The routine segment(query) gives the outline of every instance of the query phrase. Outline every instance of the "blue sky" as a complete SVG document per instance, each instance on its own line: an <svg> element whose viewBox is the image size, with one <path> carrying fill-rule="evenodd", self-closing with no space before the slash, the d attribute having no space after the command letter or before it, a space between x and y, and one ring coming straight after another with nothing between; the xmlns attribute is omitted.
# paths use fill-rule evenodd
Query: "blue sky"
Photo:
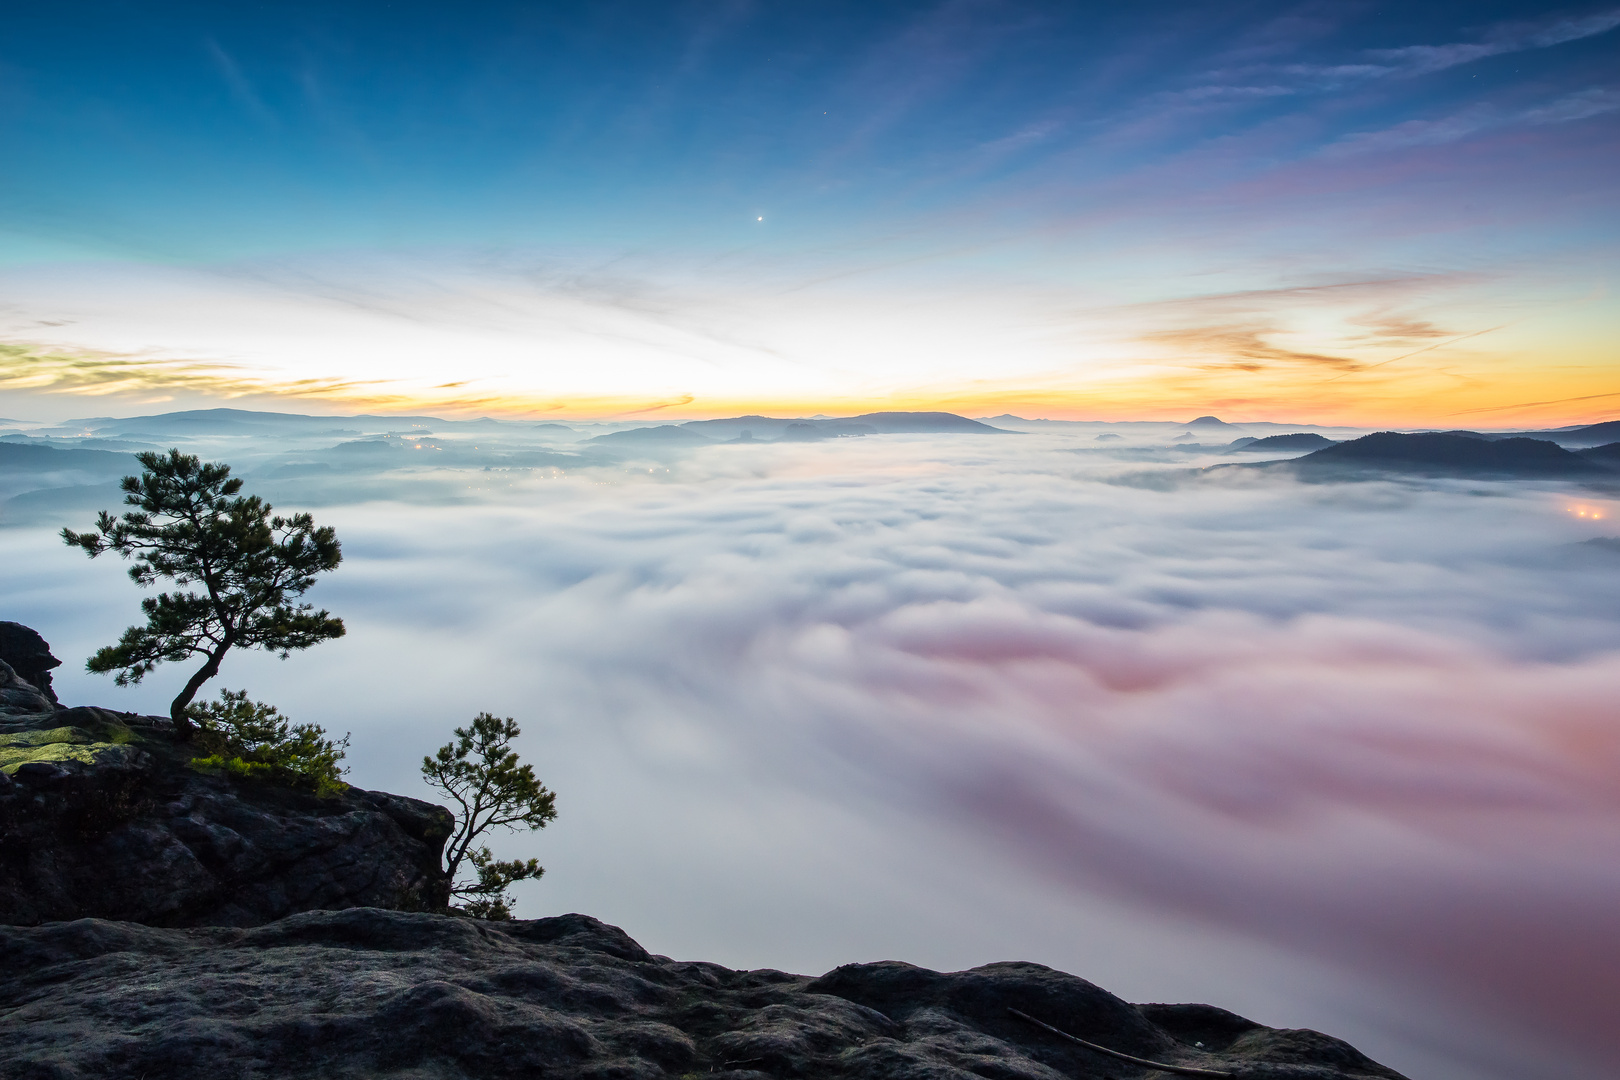
<svg viewBox="0 0 1620 1080"><path fill-rule="evenodd" d="M563 278L621 274L700 283L722 306L762 279L791 291L838 281L867 297L941 292L1083 295L1087 310L1390 279L1489 278L1448 314L1324 310L1317 322L1386 318L1460 338L1488 325L1471 312L1513 302L1569 304L1613 283L1620 112L1620 9L1612 5L1271 3L1102 5L991 3L893 4L209 5L38 5L13 14L0 54L0 121L11 164L0 179L0 267L101 263L201 268L383 254L480 264L564 259ZM1132 385L1151 386L1160 359L1101 347L1029 357L1008 385L996 364L931 385L920 363L844 395L972 396L971 386L1058 401L1120 381L1119 365L1143 360ZM1124 340L1162 344L1237 368L1355 349L1354 332L1243 322L1238 339L1156 316L1139 318ZM1486 407L1534 399L1523 365L1535 339L1581 369L1548 374L1555 397L1620 390L1601 342L1614 327L1612 306L1549 320L1574 342L1530 338L1463 362L1519 372L1481 398ZM1433 378L1368 393L1373 407L1423 411L1440 391ZM837 394L763 379L738 381L738 402ZM1185 393L1256 403L1301 394L1284 378L1254 392L1198 385ZM6 326L9 340L118 350L102 339ZM1353 362L1375 364L1430 339L1402 338ZM862 320L806 300L804 321ZM1274 330L1303 340L1232 348ZM601 383L636 382L638 367Z"/></svg>

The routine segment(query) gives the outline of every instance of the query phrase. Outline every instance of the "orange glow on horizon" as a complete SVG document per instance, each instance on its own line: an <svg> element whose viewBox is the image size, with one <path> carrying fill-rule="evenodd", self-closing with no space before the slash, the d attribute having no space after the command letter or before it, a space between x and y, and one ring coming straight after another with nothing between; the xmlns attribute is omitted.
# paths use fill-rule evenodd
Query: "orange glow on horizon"
<svg viewBox="0 0 1620 1080"><path fill-rule="evenodd" d="M1096 356L1029 377L920 379L914 374L829 374L819 385L851 384L846 394L803 388L773 390L740 372L735 393L665 385L645 393L544 392L545 370L490 369L483 377L429 385L379 373L300 377L271 367L24 345L1 345L0 392L40 399L85 398L87 411L126 413L220 407L345 414L429 414L451 419L489 417L522 421L689 420L756 414L789 417L895 411L946 411L974 418L1010 414L1027 419L1184 422L1204 414L1232 422L1276 422L1325 427L1519 430L1595 423L1620 416L1620 371L1605 347L1567 342L1537 354L1521 346L1494 353L1431 353L1417 361L1320 364L1300 362L1241 364L1206 355ZM593 380L612 384L611 371Z"/></svg>
<svg viewBox="0 0 1620 1080"><path fill-rule="evenodd" d="M1603 422L1620 416L1620 391L1540 401L1502 401L1520 396L1482 388L1463 394L1411 398L1390 392L1372 395L1284 393L1219 393L1215 385L1192 387L1167 383L1109 387L1107 392L968 389L839 397L711 397L686 395L664 398L584 396L550 397L528 393L463 395L357 392L358 388L290 388L273 385L223 388L190 387L180 393L118 395L127 413L221 407L332 414L435 415L450 419L492 418L519 421L616 421L668 418L670 422L749 415L792 417L817 415L846 416L885 411L945 411L976 418L1009 414L1031 420L1185 422L1201 415L1214 415L1229 422L1275 422L1324 427L1515 430L1551 428ZM50 396L98 397L100 412L112 396L59 388Z"/></svg>

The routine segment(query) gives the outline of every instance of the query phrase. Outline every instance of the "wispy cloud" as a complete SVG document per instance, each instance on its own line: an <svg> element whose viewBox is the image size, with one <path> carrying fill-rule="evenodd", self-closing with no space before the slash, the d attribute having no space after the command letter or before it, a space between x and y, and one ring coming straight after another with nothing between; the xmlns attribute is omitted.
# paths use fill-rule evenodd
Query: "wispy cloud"
<svg viewBox="0 0 1620 1080"><path fill-rule="evenodd" d="M1369 55L1387 66L1386 72L1407 75L1427 74L1494 56L1550 47L1608 32L1620 25L1620 8L1578 17L1558 17L1539 22L1507 22L1491 27L1477 41L1430 45L1416 45L1370 51Z"/></svg>
<svg viewBox="0 0 1620 1080"><path fill-rule="evenodd" d="M256 88L233 57L211 37L203 41L204 48L236 101L255 120L267 127L279 127L279 119L264 101Z"/></svg>
<svg viewBox="0 0 1620 1080"><path fill-rule="evenodd" d="M1570 94L1547 105L1525 110L1517 117L1520 121L1532 124L1558 124L1576 121L1614 111L1620 110L1620 90L1613 87L1593 87Z"/></svg>
<svg viewBox="0 0 1620 1080"><path fill-rule="evenodd" d="M1337 93L1351 87L1380 80L1409 78L1436 73L1492 57L1547 48L1604 34L1620 26L1620 8L1579 17L1554 17L1535 22L1517 21L1499 23L1484 29L1474 40L1431 45L1423 44L1364 50L1353 56L1321 62L1271 61L1228 67L1216 66L1201 76L1210 84L1175 93L1195 97L1201 93L1238 100L1261 89L1277 95ZM1272 85L1261 87L1253 84L1268 77Z"/></svg>
<svg viewBox="0 0 1620 1080"><path fill-rule="evenodd" d="M1404 149L1413 147L1441 145L1458 141L1485 129L1502 126L1508 120L1490 105L1475 105L1454 114L1432 119L1411 119L1380 130L1354 133L1337 140L1323 149L1322 156L1339 157Z"/></svg>
<svg viewBox="0 0 1620 1080"><path fill-rule="evenodd" d="M1543 105L1506 111L1485 103L1477 104L1446 116L1408 120L1384 129L1350 134L1328 145L1321 152L1324 157L1340 157L1454 143L1487 130L1529 125L1552 125L1569 123L1620 110L1620 90L1610 87L1593 87L1563 96Z"/></svg>
<svg viewBox="0 0 1620 1080"><path fill-rule="evenodd" d="M1217 325L1155 332L1143 336L1143 341L1172 347L1182 353L1248 371L1259 371L1273 363L1302 364L1352 371L1363 365L1351 357L1285 348L1267 340L1285 331L1276 326Z"/></svg>

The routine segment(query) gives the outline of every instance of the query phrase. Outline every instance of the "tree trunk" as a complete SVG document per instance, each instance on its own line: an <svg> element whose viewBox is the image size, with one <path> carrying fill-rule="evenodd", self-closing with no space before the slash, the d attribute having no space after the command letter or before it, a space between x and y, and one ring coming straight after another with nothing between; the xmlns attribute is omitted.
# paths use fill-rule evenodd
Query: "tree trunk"
<svg viewBox="0 0 1620 1080"><path fill-rule="evenodd" d="M195 727L186 714L186 710L203 684L218 673L223 656L230 646L226 645L213 654L209 654L208 660L198 671L194 673L171 704L170 716L175 725L177 738L188 741L194 733Z"/></svg>

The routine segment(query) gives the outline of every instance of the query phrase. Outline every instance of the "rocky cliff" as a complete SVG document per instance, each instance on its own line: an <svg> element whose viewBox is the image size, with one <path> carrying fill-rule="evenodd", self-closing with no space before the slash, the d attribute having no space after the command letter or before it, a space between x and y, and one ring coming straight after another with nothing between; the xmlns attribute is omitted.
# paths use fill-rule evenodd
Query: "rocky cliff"
<svg viewBox="0 0 1620 1080"><path fill-rule="evenodd" d="M0 930L0 1074L8 1077L203 1080L258 1077L453 1080L477 1078L788 1080L1133 1080L1167 1073L1078 1046L1013 1014L1018 1011L1120 1053L1200 1074L1263 1080L1401 1080L1341 1041L1314 1032L1269 1029L1207 1005L1132 1005L1079 978L1029 963L1003 963L948 975L894 962L843 966L817 979L769 970L743 971L650 955L621 931L581 915L495 924L435 915L356 909L302 914L259 928L162 929L92 920Z"/></svg>
<svg viewBox="0 0 1620 1080"><path fill-rule="evenodd" d="M258 925L301 911L363 906L414 909L442 907L446 895L439 860L453 821L445 809L412 799L354 789L328 799L268 783L200 772L191 767L192 748L173 742L170 720L88 707L62 708L0 658L0 923L25 925L90 917L165 926Z"/></svg>

